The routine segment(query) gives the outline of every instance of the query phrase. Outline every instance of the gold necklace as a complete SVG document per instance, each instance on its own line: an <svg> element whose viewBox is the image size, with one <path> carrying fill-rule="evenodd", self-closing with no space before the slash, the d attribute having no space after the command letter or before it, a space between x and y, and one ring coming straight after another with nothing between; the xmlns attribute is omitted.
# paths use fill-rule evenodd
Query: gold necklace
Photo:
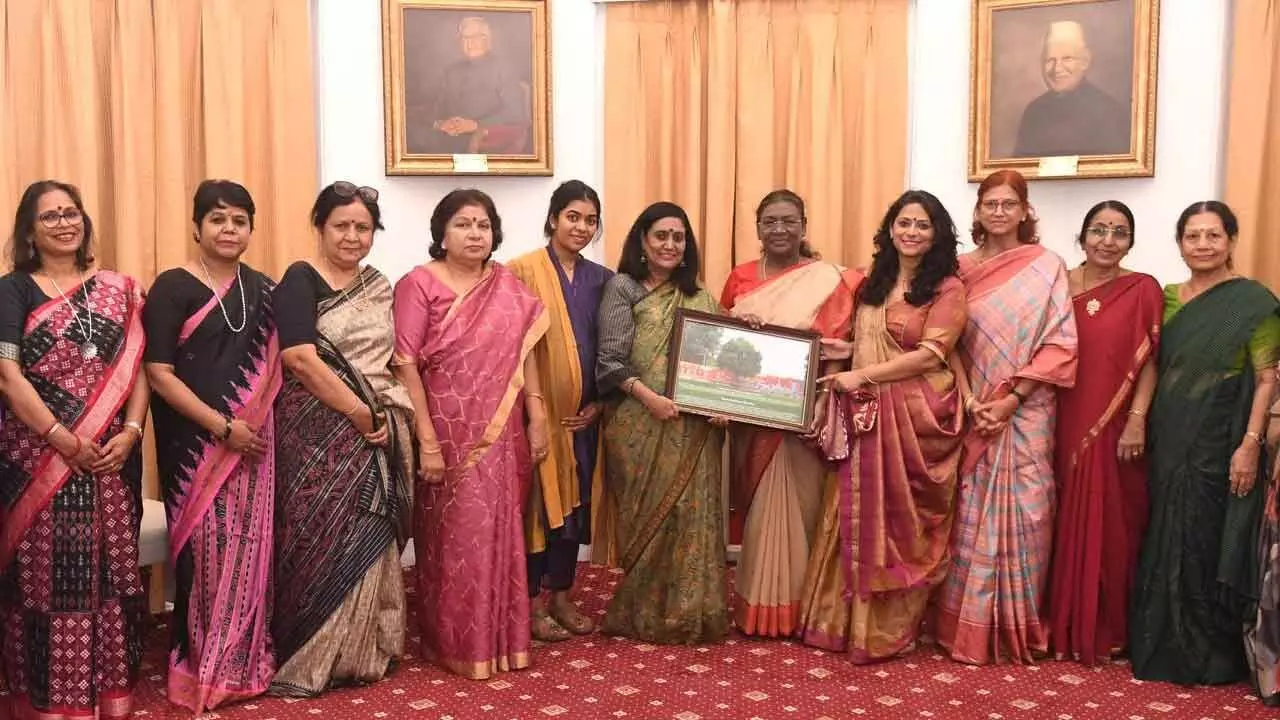
<svg viewBox="0 0 1280 720"><path fill-rule="evenodd" d="M1084 287L1084 292L1089 292L1096 288L1105 284L1118 277L1118 272L1111 277L1091 287L1088 281L1088 265L1081 265L1081 271L1082 283ZM1096 297L1092 297L1086 304L1086 312L1091 317L1095 316L1102 310L1102 302Z"/></svg>

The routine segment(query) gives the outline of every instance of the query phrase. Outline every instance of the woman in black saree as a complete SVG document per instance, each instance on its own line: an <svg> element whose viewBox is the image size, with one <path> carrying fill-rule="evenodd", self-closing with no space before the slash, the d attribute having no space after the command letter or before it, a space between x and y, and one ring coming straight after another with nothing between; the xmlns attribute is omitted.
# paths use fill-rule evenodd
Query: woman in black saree
<svg viewBox="0 0 1280 720"><path fill-rule="evenodd" d="M158 465L168 517L169 551L177 585L172 623L168 681L168 700L198 713L266 691L275 670L269 633L275 460L272 405L282 380L271 293L275 284L264 275L239 261L252 235L254 203L246 188L228 180L205 180L196 191L193 204L194 235L199 248L196 260L158 275L143 313L148 345L144 357L152 389Z"/></svg>
<svg viewBox="0 0 1280 720"><path fill-rule="evenodd" d="M1188 206L1177 221L1179 248L1192 276L1185 284L1166 286L1158 381L1149 424L1149 468L1150 518L1140 558L1132 602L1131 659L1135 678L1188 684L1220 684L1241 681L1249 674L1242 635L1257 595L1256 549L1265 483L1259 480L1267 413L1275 383L1275 363L1280 341L1280 301L1260 283L1234 274L1230 257L1237 241L1238 225L1233 212L1221 202L1209 201Z"/></svg>

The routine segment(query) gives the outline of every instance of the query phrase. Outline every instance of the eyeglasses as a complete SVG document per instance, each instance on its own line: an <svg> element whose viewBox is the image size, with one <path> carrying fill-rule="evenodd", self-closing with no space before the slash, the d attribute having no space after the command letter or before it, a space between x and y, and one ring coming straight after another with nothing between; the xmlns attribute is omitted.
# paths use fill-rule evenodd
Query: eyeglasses
<svg viewBox="0 0 1280 720"><path fill-rule="evenodd" d="M365 202L377 202L379 195L378 191L373 188L365 186L357 186L353 183L346 181L337 181L332 184L333 191L340 197L345 198L351 198L358 194Z"/></svg>
<svg viewBox="0 0 1280 720"><path fill-rule="evenodd" d="M784 218L762 218L757 224L762 228L767 228L775 226L780 226L788 228L796 228L801 226L804 222L802 218L788 217Z"/></svg>
<svg viewBox="0 0 1280 720"><path fill-rule="evenodd" d="M1102 239L1109 235L1118 240L1125 240L1131 237L1131 232L1129 228L1121 226L1110 227L1108 226L1092 226L1087 229L1088 234L1097 239Z"/></svg>
<svg viewBox="0 0 1280 720"><path fill-rule="evenodd" d="M60 221L64 221L67 225L72 226L78 225L82 222L83 216L82 212L77 208L71 207L60 211L52 210L39 214L36 218L47 228L54 228L58 226Z"/></svg>
<svg viewBox="0 0 1280 720"><path fill-rule="evenodd" d="M989 200L981 202L981 207L988 212L993 213L1002 210L1010 214L1022 206L1022 201L1005 199L1007 200Z"/></svg>

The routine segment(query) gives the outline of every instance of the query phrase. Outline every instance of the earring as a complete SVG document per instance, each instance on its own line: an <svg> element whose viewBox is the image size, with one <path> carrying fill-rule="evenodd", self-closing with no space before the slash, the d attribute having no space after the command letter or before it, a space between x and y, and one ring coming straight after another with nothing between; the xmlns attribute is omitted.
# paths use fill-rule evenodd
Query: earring
<svg viewBox="0 0 1280 720"><path fill-rule="evenodd" d="M641 259L641 263L643 264L647 264L648 263L647 256L643 255L642 255Z"/></svg>
<svg viewBox="0 0 1280 720"><path fill-rule="evenodd" d="M685 267L687 266L686 262L682 259L681 264L680 262L680 267Z"/></svg>

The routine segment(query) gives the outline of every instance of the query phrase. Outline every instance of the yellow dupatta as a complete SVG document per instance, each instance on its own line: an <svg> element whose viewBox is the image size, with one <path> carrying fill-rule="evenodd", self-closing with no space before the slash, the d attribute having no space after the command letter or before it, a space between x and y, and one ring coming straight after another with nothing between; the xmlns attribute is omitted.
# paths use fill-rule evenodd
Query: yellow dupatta
<svg viewBox="0 0 1280 720"><path fill-rule="evenodd" d="M546 334L533 351L547 413L549 450L547 457L536 466L536 478L526 503L525 520L526 552L542 552L546 546L546 530L563 527L565 518L583 503L579 490L572 435L560 423L560 419L577 414L581 404L582 372L594 372L594 368L582 368L579 361L578 346L556 268L545 246L508 262L507 267L539 297L548 309L550 324ZM592 482L592 496L601 502L591 504L593 549L601 539L607 551L612 554L613 523L604 497L603 468L603 452L598 452ZM545 508L546 529L540 520Z"/></svg>

